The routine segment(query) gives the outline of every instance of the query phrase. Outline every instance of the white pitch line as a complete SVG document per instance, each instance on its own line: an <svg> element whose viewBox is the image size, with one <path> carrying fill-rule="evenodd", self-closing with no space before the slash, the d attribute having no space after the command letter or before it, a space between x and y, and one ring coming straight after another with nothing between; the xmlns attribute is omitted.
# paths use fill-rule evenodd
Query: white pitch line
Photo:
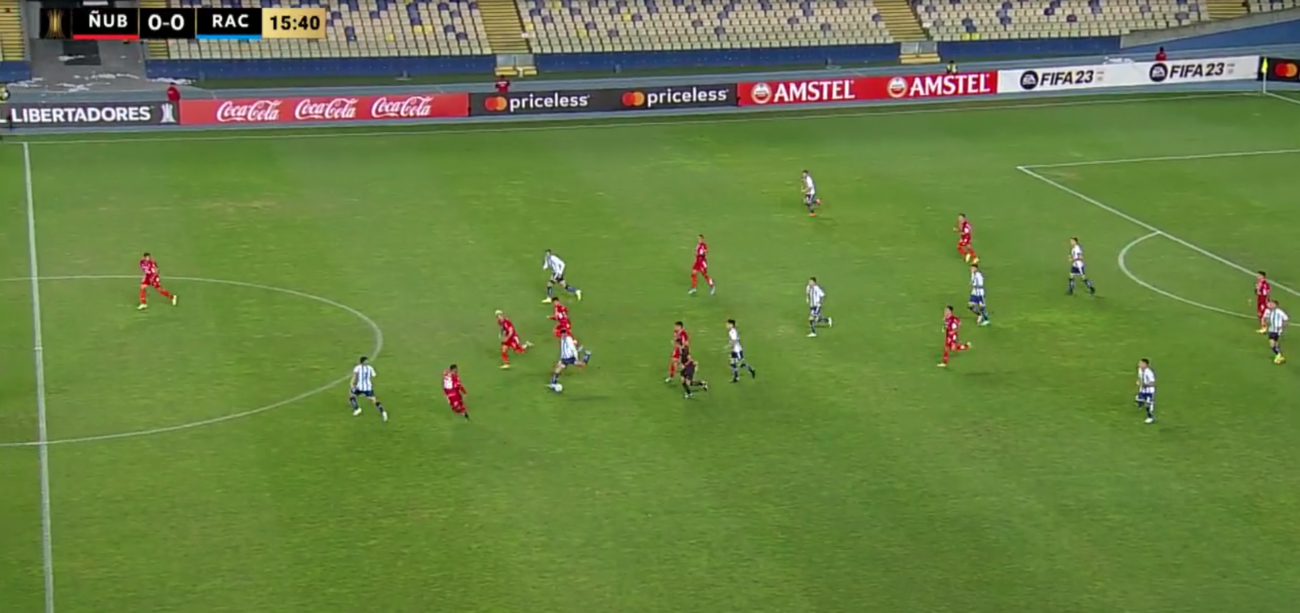
<svg viewBox="0 0 1300 613"><path fill-rule="evenodd" d="M1253 96L1257 92L1230 92L1186 95L1079 100L1019 104L1013 103L879 111L864 110L847 112L798 113L798 108L778 111L770 115L749 114L728 116L718 112L697 113L700 119L682 119L683 115L664 115L653 121L622 121L605 118L567 120L574 123L549 123L545 125L513 125L497 127L402 129L398 126L386 131L335 131L342 126L313 126L301 128L312 132L264 134L237 134L214 136L131 137L36 141L25 141L41 146L101 144L110 143L211 142L257 140L291 140L325 138L406 136L488 133L509 133L632 128L659 126L747 123L883 116L883 117L987 111L1056 108ZM875 105L869 109L916 103L912 102L889 102ZM566 121L558 119L542 121ZM250 129L273 129L259 127Z"/></svg>
<svg viewBox="0 0 1300 613"><path fill-rule="evenodd" d="M23 143L24 172L26 205L27 233L29 252L30 285L33 327L33 345L38 423L40 494L42 533L42 549L44 580L44 613L54 613L54 586L50 484L49 469L48 436L46 412L46 398L45 371L43 355L42 310L41 306L31 159L30 148L27 143Z"/></svg>
<svg viewBox="0 0 1300 613"><path fill-rule="evenodd" d="M1230 267L1252 276L1257 272L1169 233L1153 225L1132 216L1085 194L1035 172L1027 166L1018 166L1017 170L1090 204L1124 219L1151 232L1159 234L1194 251ZM1294 295L1300 296L1300 292L1282 284L1273 281L1272 285Z"/></svg>
<svg viewBox="0 0 1300 613"><path fill-rule="evenodd" d="M1158 294L1194 307L1235 317L1250 319L1254 319L1247 315L1194 301L1172 293L1148 283L1135 275L1127 266L1126 259L1130 250L1134 247L1149 239L1159 236L1165 236L1161 231L1149 233L1134 240L1121 249L1118 255L1117 260L1120 269L1126 276L1139 285Z"/></svg>
<svg viewBox="0 0 1300 613"><path fill-rule="evenodd" d="M350 379L351 373L314 389L268 405L221 416L175 425L128 432L41 441L11 442L0 443L0 448L39 446L43 448L54 445L108 441L154 435L187 430L226 422L263 413L291 404L334 388ZM169 276L170 280L206 283L244 287L281 293L315 301L340 309L358 318L372 330L374 344L369 354L372 359L378 358L384 348L384 336L382 330L374 320L357 309L330 299L291 289L246 282L194 277ZM41 281L139 279L138 275L66 275L43 277ZM0 278L0 283L30 281L27 277L17 278Z"/></svg>
<svg viewBox="0 0 1300 613"><path fill-rule="evenodd" d="M1300 149L1278 149L1274 150L1264 150L1161 156L1084 161L1026 165L1019 168L1026 169L1043 169L1092 166L1156 162L1250 157L1291 154L1300 154Z"/></svg>
<svg viewBox="0 0 1300 613"><path fill-rule="evenodd" d="M1300 99L1290 97L1281 95L1273 92L1264 92L1266 95L1288 103L1300 105Z"/></svg>

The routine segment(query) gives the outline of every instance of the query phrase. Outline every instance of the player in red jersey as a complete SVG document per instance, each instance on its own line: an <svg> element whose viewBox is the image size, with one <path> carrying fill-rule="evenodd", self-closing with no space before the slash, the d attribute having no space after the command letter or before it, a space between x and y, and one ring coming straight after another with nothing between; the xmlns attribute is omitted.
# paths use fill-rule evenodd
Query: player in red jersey
<svg viewBox="0 0 1300 613"><path fill-rule="evenodd" d="M458 368L456 364L451 364L448 369L443 372L443 391L453 411L468 420L469 416L464 401L467 391L461 383L458 372Z"/></svg>
<svg viewBox="0 0 1300 613"><path fill-rule="evenodd" d="M516 353L525 353L532 343L528 342L520 342L517 332L512 322L505 316L501 310L496 310L495 314L497 322L500 325L502 369L510 369L509 356L509 351L513 350Z"/></svg>
<svg viewBox="0 0 1300 613"><path fill-rule="evenodd" d="M950 357L950 352L958 352L967 350L971 345L968 343L960 343L958 339L958 333L960 326L960 319L954 313L953 307L947 306L944 313L945 344L941 363L937 365L940 367L947 367Z"/></svg>
<svg viewBox="0 0 1300 613"><path fill-rule="evenodd" d="M586 350L582 344L573 333L571 321L569 317L567 308L563 305L558 297L553 298L553 314L547 318L556 321L553 335L557 338L562 338L568 336L572 337L582 355L582 361L580 367L585 367L591 356L591 352Z"/></svg>
<svg viewBox="0 0 1300 613"><path fill-rule="evenodd" d="M1261 325L1257 333L1264 334L1267 330L1267 323L1264 318L1271 296L1271 286L1264 271L1257 271L1257 282L1255 291L1257 304L1257 317Z"/></svg>
<svg viewBox="0 0 1300 613"><path fill-rule="evenodd" d="M716 289L712 280L707 271L707 259L708 247L702 234L698 235L698 243L695 252L695 260L692 269L690 294L697 293L698 276L702 274L706 282L710 288L710 294L714 294Z"/></svg>
<svg viewBox="0 0 1300 613"><path fill-rule="evenodd" d="M177 304L178 296L170 293L162 287L159 276L157 264L149 252L145 252L139 264L143 277L140 286L140 303L137 310L143 310L148 308L147 299L147 289L151 287L161 295L169 299L173 305Z"/></svg>
<svg viewBox="0 0 1300 613"><path fill-rule="evenodd" d="M688 350L689 346L689 335L684 328L684 322L678 321L674 323L673 340L673 351L670 361L668 377L665 379L665 383L671 383L676 375L678 366L681 361L681 357L683 350Z"/></svg>
<svg viewBox="0 0 1300 613"><path fill-rule="evenodd" d="M568 313L567 307L564 306L559 299L553 299L552 303L553 307L553 313L547 318L556 322L554 331L554 335L557 339L567 333L571 335L571 324Z"/></svg>
<svg viewBox="0 0 1300 613"><path fill-rule="evenodd" d="M957 226L954 231L959 233L959 241L957 245L957 252L962 255L967 263L977 264L980 260L972 246L972 230L971 225L964 214L959 214L957 221Z"/></svg>

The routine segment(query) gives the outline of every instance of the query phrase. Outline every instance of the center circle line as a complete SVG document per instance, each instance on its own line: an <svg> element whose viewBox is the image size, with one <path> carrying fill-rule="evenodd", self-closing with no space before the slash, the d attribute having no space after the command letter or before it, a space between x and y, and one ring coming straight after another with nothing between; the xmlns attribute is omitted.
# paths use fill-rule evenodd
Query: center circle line
<svg viewBox="0 0 1300 613"><path fill-rule="evenodd" d="M324 392L350 380L350 374L316 388L277 402L253 409L217 417L171 426L111 434L49 440L43 443L38 441L16 442L0 442L0 448L33 447L75 443L85 443L148 436L186 430L221 423L270 411ZM383 332L375 321L357 309L331 299L295 290L247 282L197 277L168 276L173 280L243 287L291 295L325 304L349 313L371 328L374 340L371 357L378 357L382 350L384 342ZM39 277L37 281L138 279L139 275L64 275ZM0 283L13 282L31 282L31 277L0 278Z"/></svg>

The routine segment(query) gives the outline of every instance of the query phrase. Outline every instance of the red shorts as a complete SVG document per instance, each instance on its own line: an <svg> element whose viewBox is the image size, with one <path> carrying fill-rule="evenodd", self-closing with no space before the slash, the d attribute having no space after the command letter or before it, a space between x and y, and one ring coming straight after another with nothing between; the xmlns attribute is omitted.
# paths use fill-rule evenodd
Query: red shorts
<svg viewBox="0 0 1300 613"><path fill-rule="evenodd" d="M141 284L143 286L160 287L160 278L155 275L147 276L142 279Z"/></svg>
<svg viewBox="0 0 1300 613"><path fill-rule="evenodd" d="M452 410L458 414L463 413L466 411L463 398L459 393L448 393L444 392Z"/></svg>
<svg viewBox="0 0 1300 613"><path fill-rule="evenodd" d="M969 247L972 241L968 238L963 238L959 240L958 247Z"/></svg>
<svg viewBox="0 0 1300 613"><path fill-rule="evenodd" d="M573 335L569 325L565 324L556 324L554 331L554 335L557 339L565 334Z"/></svg>
<svg viewBox="0 0 1300 613"><path fill-rule="evenodd" d="M703 261L696 261L693 265L692 272L707 272L707 262Z"/></svg>
<svg viewBox="0 0 1300 613"><path fill-rule="evenodd" d="M675 361L679 360L681 356L681 352L680 348L678 348L673 350L671 359Z"/></svg>
<svg viewBox="0 0 1300 613"><path fill-rule="evenodd" d="M502 341L502 346L506 348L513 349L521 352L525 350L519 341L518 336L513 336Z"/></svg>
<svg viewBox="0 0 1300 613"><path fill-rule="evenodd" d="M948 337L945 341L945 349L955 349L959 347L961 343L959 341L956 337Z"/></svg>
<svg viewBox="0 0 1300 613"><path fill-rule="evenodd" d="M1257 298L1257 318L1263 318L1264 314L1267 309L1268 298Z"/></svg>

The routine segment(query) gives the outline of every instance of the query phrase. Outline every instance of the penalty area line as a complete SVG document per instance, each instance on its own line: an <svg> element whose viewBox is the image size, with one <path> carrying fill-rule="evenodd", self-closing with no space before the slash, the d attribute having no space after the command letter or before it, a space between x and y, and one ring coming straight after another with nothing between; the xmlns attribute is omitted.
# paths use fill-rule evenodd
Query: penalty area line
<svg viewBox="0 0 1300 613"><path fill-rule="evenodd" d="M1300 154L1300 148L1295 149L1283 149L1196 154L1113 159L1025 165L1017 168L1030 170L1043 169L1079 167L1109 165L1172 161L1180 161L1250 157L1292 154Z"/></svg>
<svg viewBox="0 0 1300 613"><path fill-rule="evenodd" d="M1147 289L1163 296L1188 305L1205 310L1235 317L1254 320L1250 316L1205 304L1188 299L1150 284L1137 276L1127 267L1127 258L1131 249L1148 240L1155 237L1166 236L1161 232L1151 232L1132 241L1122 248L1117 257L1117 262L1121 272L1134 282Z"/></svg>
<svg viewBox="0 0 1300 613"><path fill-rule="evenodd" d="M1232 268L1251 276L1255 275L1256 271L1223 257L1150 224L1061 183L1036 172L1032 168L1025 166L1016 166L1017 170L1033 178L1083 201L1143 228L1154 234L1158 234L1189 249ZM1300 291L1273 281L1272 286L1300 297Z"/></svg>

